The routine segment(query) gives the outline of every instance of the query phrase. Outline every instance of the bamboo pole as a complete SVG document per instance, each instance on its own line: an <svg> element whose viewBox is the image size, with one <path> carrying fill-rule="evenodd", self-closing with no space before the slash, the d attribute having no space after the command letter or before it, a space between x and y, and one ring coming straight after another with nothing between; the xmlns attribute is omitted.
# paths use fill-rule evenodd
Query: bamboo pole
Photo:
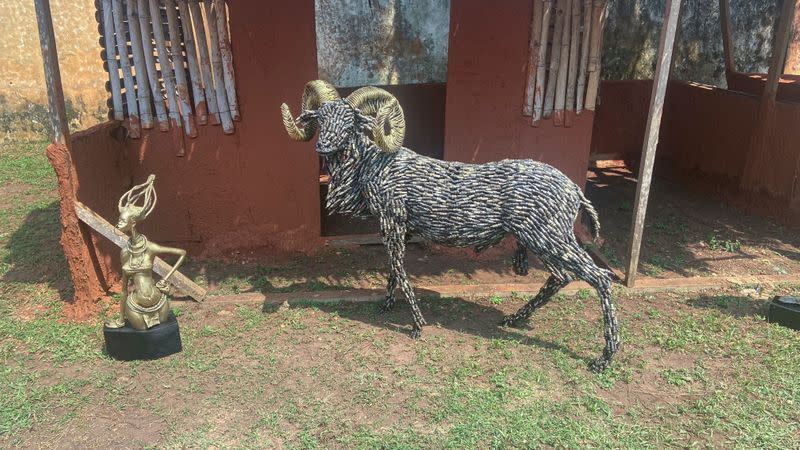
<svg viewBox="0 0 800 450"><path fill-rule="evenodd" d="M165 0L165 4L167 17L171 53L176 82L176 89L180 112L184 125L186 135L193 138L197 136L197 132L192 111L191 102L185 68L185 61L181 47L181 37L178 25L178 20L175 0Z"/></svg>
<svg viewBox="0 0 800 450"><path fill-rule="evenodd" d="M555 126L565 126L564 113L566 99L568 71L569 65L570 41L571 26L572 8L573 0L565 0L565 6L563 16L564 17L562 31L560 57L557 79L555 104L554 123Z"/></svg>
<svg viewBox="0 0 800 450"><path fill-rule="evenodd" d="M208 42L203 17L198 0L190 0L189 5L194 30L196 34L196 41L199 52L199 57L202 79L207 105L207 109L209 117L209 123L217 126L220 122L219 111L211 71L211 66L208 47Z"/></svg>
<svg viewBox="0 0 800 450"><path fill-rule="evenodd" d="M581 57L577 83L576 104L576 113L580 114L584 108L589 51L589 47L591 28L591 24L592 0L583 0L583 29L581 49L580 53Z"/></svg>
<svg viewBox="0 0 800 450"><path fill-rule="evenodd" d="M129 134L131 138L140 138L140 123L136 95L136 89L132 74L123 18L124 9L122 0L113 0L113 7L112 11L115 25L115 37L118 51L120 58L120 65L123 73L125 89L126 102L128 110Z"/></svg>
<svg viewBox="0 0 800 450"><path fill-rule="evenodd" d="M167 115L166 107L162 92L153 49L151 18L148 5L146 0L137 0L139 25L148 79L155 109L156 120L161 131L169 131L169 119Z"/></svg>
<svg viewBox="0 0 800 450"><path fill-rule="evenodd" d="M69 137L69 130L59 65L58 60L58 55L54 33L51 10L49 0L35 0L34 2L40 46L43 60L43 66L48 98L49 114L51 125L53 142L60 144L66 144Z"/></svg>
<svg viewBox="0 0 800 450"><path fill-rule="evenodd" d="M729 0L719 0L720 23L723 45L725 67L726 75L735 72L735 62L733 56L731 23L730 16L730 7Z"/></svg>
<svg viewBox="0 0 800 450"><path fill-rule="evenodd" d="M558 68L560 67L560 61L561 41L564 18L564 0L558 0L556 4L555 13L555 22L551 47L550 66L547 78L547 83L544 107L543 117L547 118L551 117L553 113L556 90Z"/></svg>
<svg viewBox="0 0 800 450"><path fill-rule="evenodd" d="M153 26L154 39L158 54L157 60L159 65L168 103L170 120L173 127L179 132L183 130L183 126L181 120L176 95L175 78L166 45L166 41L164 33L160 10L160 6L158 0L149 0L150 12L151 19Z"/></svg>
<svg viewBox="0 0 800 450"><path fill-rule="evenodd" d="M126 5L128 13L128 25L130 41L133 55L135 76L137 87L137 91L138 105L140 113L141 125L143 129L149 129L153 128L154 124L151 105L151 94L144 52L142 48L142 36L140 32L140 21L137 0L126 0Z"/></svg>
<svg viewBox="0 0 800 450"><path fill-rule="evenodd" d="M533 112L534 95L536 82L536 69L538 65L539 51L541 44L540 39L542 24L543 3L542 0L533 0L533 9L530 30L530 35L529 50L527 68L527 76L524 93L523 116L531 116Z"/></svg>
<svg viewBox="0 0 800 450"><path fill-rule="evenodd" d="M600 78L601 62L600 54L602 42L603 25L605 18L607 0L594 0L593 5L590 47L588 66L588 81L585 102L585 109L593 111L595 109Z"/></svg>
<svg viewBox="0 0 800 450"><path fill-rule="evenodd" d="M103 0L102 4L103 12L103 23L106 60L109 75L110 91L112 98L112 116L114 120L124 121L124 114L122 105L120 76L117 58L116 46L114 40L114 22L112 12L112 4L111 0Z"/></svg>
<svg viewBox="0 0 800 450"><path fill-rule="evenodd" d="M632 224L628 250L629 256L625 282L628 287L633 287L636 278L645 218L653 169L666 90L668 82L674 43L678 23L681 0L667 0L665 7L665 15L662 26L659 47L647 122L637 185Z"/></svg>
<svg viewBox="0 0 800 450"><path fill-rule="evenodd" d="M579 0L571 0L572 6L570 47L569 54L569 63L567 83L565 115L564 125L571 128L574 118L575 110L577 74L579 62L578 57L580 34L581 4Z"/></svg>
<svg viewBox="0 0 800 450"><path fill-rule="evenodd" d="M230 44L226 6L224 0L213 0L213 4L216 11L216 24L218 35L219 47L223 65L223 76L229 108L231 112L232 119L236 121L240 121L240 115L238 109L238 105L235 88L235 78L232 53Z"/></svg>
<svg viewBox="0 0 800 450"><path fill-rule="evenodd" d="M231 134L235 132L223 78L223 67L222 60L218 43L219 39L216 25L217 19L216 11L213 7L212 0L204 0L204 7L206 15L208 28L208 34L210 42L211 59L215 90L220 116L221 123L225 134Z"/></svg>
<svg viewBox="0 0 800 450"><path fill-rule="evenodd" d="M183 41L187 59L192 91L192 97L194 101L194 109L197 120L200 125L207 125L208 118L208 114L199 66L197 56L196 42L187 0L179 0L178 4L180 16L180 21L183 32Z"/></svg>
<svg viewBox="0 0 800 450"><path fill-rule="evenodd" d="M552 9L552 0L543 0L542 22L538 53L534 97L534 104L532 116L532 125L536 127L543 114L543 110L545 87L546 63L546 57L549 35L550 21Z"/></svg>

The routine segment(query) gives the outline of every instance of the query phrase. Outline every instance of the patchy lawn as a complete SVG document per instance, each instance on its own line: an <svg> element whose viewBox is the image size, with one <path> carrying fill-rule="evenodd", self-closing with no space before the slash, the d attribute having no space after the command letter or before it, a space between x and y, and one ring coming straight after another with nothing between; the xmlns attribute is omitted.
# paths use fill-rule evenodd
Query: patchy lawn
<svg viewBox="0 0 800 450"><path fill-rule="evenodd" d="M776 293L800 293L800 286L743 286L733 290L645 295L615 289L624 345L612 369L598 376L586 371L586 364L602 350L602 324L597 300L589 290L558 298L534 315L529 325L518 330L496 326L503 315L521 307L525 298L422 299L422 310L430 324L419 341L409 339L410 312L404 303L383 317L373 304L300 304L267 309L257 304L173 303L182 331L184 352L158 361L125 363L111 360L102 353L101 316L81 325L62 321L62 299L72 294L58 243L59 228L53 178L40 141L0 145L0 447L119 448L123 447L354 448L482 448L589 447L646 448L683 447L796 449L800 426L800 333L764 322L765 298ZM361 283L383 284L380 267L363 262L367 253L382 256L380 249L349 249L272 263L234 254L227 264L195 262L194 275L219 291L266 290L320 290ZM420 279L473 283L510 269L510 252L444 268L433 250L419 247L410 255L409 268ZM747 250L751 240L719 232L720 245L737 238ZM789 243L788 233L775 229L774 239ZM329 258L342 258L335 274ZM750 265L753 255L740 258ZM797 261L787 250L783 257Z"/></svg>

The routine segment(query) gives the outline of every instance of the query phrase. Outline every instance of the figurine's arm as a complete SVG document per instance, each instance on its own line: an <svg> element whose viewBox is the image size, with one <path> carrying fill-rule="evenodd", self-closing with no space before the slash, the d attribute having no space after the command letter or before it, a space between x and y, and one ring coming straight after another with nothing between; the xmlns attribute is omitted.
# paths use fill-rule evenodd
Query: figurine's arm
<svg viewBox="0 0 800 450"><path fill-rule="evenodd" d="M181 265L185 261L186 251L182 249L162 246L154 243L149 243L149 250L155 255L165 254L178 255L179 257L175 264L174 264L169 272L160 280L166 282Z"/></svg>

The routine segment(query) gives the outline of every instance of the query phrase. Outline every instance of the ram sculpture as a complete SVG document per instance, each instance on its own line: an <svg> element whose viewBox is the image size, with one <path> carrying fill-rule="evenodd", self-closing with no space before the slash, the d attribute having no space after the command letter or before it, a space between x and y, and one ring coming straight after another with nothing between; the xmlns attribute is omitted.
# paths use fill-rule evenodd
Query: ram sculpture
<svg viewBox="0 0 800 450"><path fill-rule="evenodd" d="M343 99L327 81L315 80L306 84L303 94L301 114L295 119L286 103L281 105L283 123L291 140L309 141L319 129L316 152L322 156L331 176L326 203L327 211L356 216L372 215L377 218L390 263L386 299L380 310L389 310L395 305L395 290L399 286L410 305L413 316L412 337L419 337L425 323L403 264L407 234L412 233L432 242L448 246L474 247L477 252L499 243L509 233L516 238L517 248L513 260L514 273L523 275L528 273L527 251L537 255L551 274L537 295L515 313L504 317L501 325L512 326L526 319L572 280L572 275L587 282L597 291L603 313L605 345L602 356L590 363L590 370L600 371L609 366L621 343L611 293L611 273L598 267L576 240L574 225L581 208L587 213L593 235L598 237L599 225L596 211L577 185L552 166L532 160L505 160L478 165L439 160L420 155L402 146L405 130L404 113L396 98L386 91L375 87L360 88Z"/></svg>

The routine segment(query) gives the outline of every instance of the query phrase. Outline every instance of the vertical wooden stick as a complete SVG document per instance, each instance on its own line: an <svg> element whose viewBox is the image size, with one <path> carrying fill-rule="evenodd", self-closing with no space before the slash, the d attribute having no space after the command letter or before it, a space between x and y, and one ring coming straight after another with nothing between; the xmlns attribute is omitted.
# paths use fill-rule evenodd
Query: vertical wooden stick
<svg viewBox="0 0 800 450"><path fill-rule="evenodd" d="M583 29L581 49L581 57L580 66L577 83L576 106L576 111L579 115L584 108L588 60L589 56L589 45L591 29L592 0L583 0Z"/></svg>
<svg viewBox="0 0 800 450"><path fill-rule="evenodd" d="M800 1L795 0L795 8L793 22L793 32L789 43L783 73L795 75L800 74Z"/></svg>
<svg viewBox="0 0 800 450"><path fill-rule="evenodd" d="M180 21L183 32L184 47L186 52L187 59L192 91L192 97L194 101L194 108L198 123L202 125L206 124L208 119L208 115L204 91L202 85L202 78L199 67L197 56L195 37L188 5L188 0L179 0L178 4L180 15Z"/></svg>
<svg viewBox="0 0 800 450"><path fill-rule="evenodd" d="M216 25L217 21L217 17L216 11L213 7L212 0L205 0L204 5L207 21L211 55L211 59L215 90L220 116L220 120L225 134L231 134L235 131L232 119L224 83L223 66L218 43L219 39Z"/></svg>
<svg viewBox="0 0 800 450"><path fill-rule="evenodd" d="M601 64L600 52L601 50L603 26L607 4L607 0L594 0L593 4L591 37L588 66L588 82L585 103L585 109L593 111L595 109L600 78Z"/></svg>
<svg viewBox="0 0 800 450"><path fill-rule="evenodd" d="M558 0L556 4L555 13L555 23L551 47L550 66L547 78L547 83L544 107L543 117L548 118L552 116L553 112L557 80L557 72L560 65L560 61L561 41L564 18L564 0Z"/></svg>
<svg viewBox="0 0 800 450"><path fill-rule="evenodd" d="M552 7L552 0L544 0L543 5L542 22L537 62L534 98L534 106L532 116L532 125L537 127L538 121L542 118L544 101L546 66L546 57L549 35L550 22Z"/></svg>
<svg viewBox="0 0 800 450"><path fill-rule="evenodd" d="M724 55L725 70L727 74L735 72L735 62L733 56L731 23L730 16L730 9L729 0L719 0L720 23L722 36Z"/></svg>
<svg viewBox="0 0 800 450"><path fill-rule="evenodd" d="M124 9L122 0L113 0L113 7L112 11L115 25L115 37L120 60L120 65L123 73L127 106L128 110L129 134L131 138L140 138L140 123L136 95L136 90L131 71L131 67L127 47L127 41L123 18Z"/></svg>
<svg viewBox="0 0 800 450"><path fill-rule="evenodd" d="M106 56L106 60L109 76L110 89L112 98L112 117L116 120L122 121L124 118L121 95L121 89L120 78L116 47L114 39L114 24L112 12L112 4L111 0L103 0L102 6L103 10L103 23L105 46Z"/></svg>
<svg viewBox="0 0 800 450"><path fill-rule="evenodd" d="M681 0L667 0L665 7L665 15L662 27L656 67L646 128L634 207L634 212L629 243L629 256L626 277L626 286L633 287L636 278L645 217L660 126L666 90L669 77L674 42L678 23ZM599 23L594 21L593 26Z"/></svg>
<svg viewBox="0 0 800 450"><path fill-rule="evenodd" d="M542 0L533 0L533 7L531 24L530 29L530 37L527 70L527 76L524 93L523 111L522 112L524 116L531 116L533 112L534 95L536 82L536 72L538 64L541 31L542 25L543 4Z"/></svg>
<svg viewBox="0 0 800 450"><path fill-rule="evenodd" d="M163 81L169 108L169 116L173 127L180 133L183 128L176 96L175 78L168 52L166 46L166 39L164 33L160 7L158 0L149 0L150 12L151 19L153 26L154 39L158 53L158 63Z"/></svg>
<svg viewBox="0 0 800 450"><path fill-rule="evenodd" d="M199 0L191 0L189 4L193 25L196 35L196 42L199 52L200 67L209 117L209 122L213 125L217 125L220 123L219 110L217 104L216 94L214 90L214 83L211 72L211 64L209 55L207 35L206 34L203 16L199 4Z"/></svg>
<svg viewBox="0 0 800 450"><path fill-rule="evenodd" d="M565 114L564 126L571 127L573 122L573 118L575 111L575 98L577 75L579 62L578 57L580 34L581 4L579 0L571 0L572 15L571 16L571 33L569 51L569 63L567 83Z"/></svg>
<svg viewBox="0 0 800 450"><path fill-rule="evenodd" d="M557 77L555 107L554 120L555 126L564 126L565 122L564 113L566 97L569 62L572 9L573 0L565 0L565 6L563 16L564 17L562 30L561 43L560 58Z"/></svg>
<svg viewBox="0 0 800 450"><path fill-rule="evenodd" d="M151 18L148 5L146 0L138 0L138 6L139 25L147 74L153 99L153 103L155 108L156 120L161 131L169 131L169 121L159 79L153 48Z"/></svg>
<svg viewBox="0 0 800 450"><path fill-rule="evenodd" d="M235 84L235 78L232 53L230 45L226 7L224 0L213 0L213 4L216 11L216 25L218 33L218 37L219 47L223 65L223 76L229 108L231 112L232 119L236 121L240 120L240 115L238 109L238 102L236 97Z"/></svg>
<svg viewBox="0 0 800 450"><path fill-rule="evenodd" d="M175 75L177 95L181 116L183 120L186 133L189 137L197 137L197 132L192 111L189 89L185 69L185 62L181 47L181 37L178 25L178 20L175 0L165 0L165 4L167 17L171 53Z"/></svg>
<svg viewBox="0 0 800 450"><path fill-rule="evenodd" d="M145 56L142 47L142 38L139 23L140 21L137 0L126 0L126 5L128 13L127 20L131 46L133 54L134 66L137 88L137 94L142 128L147 129L153 128L154 122L152 114L149 79L146 67Z"/></svg>

